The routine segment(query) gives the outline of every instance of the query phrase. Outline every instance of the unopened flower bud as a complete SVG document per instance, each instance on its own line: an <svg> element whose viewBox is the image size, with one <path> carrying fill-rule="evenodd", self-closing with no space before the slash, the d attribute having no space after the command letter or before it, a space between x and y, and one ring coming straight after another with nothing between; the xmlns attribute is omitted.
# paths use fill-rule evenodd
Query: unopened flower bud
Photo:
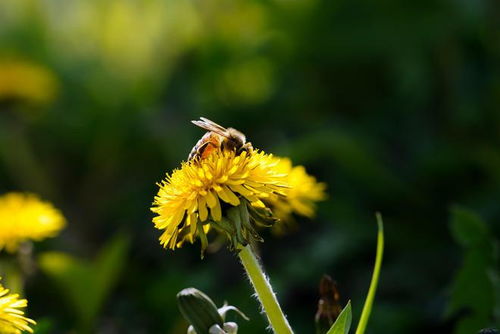
<svg viewBox="0 0 500 334"><path fill-rule="evenodd" d="M225 324L224 322L223 328L225 332L225 333L230 334L237 334L238 329L238 325L234 322L226 322Z"/></svg>
<svg viewBox="0 0 500 334"><path fill-rule="evenodd" d="M197 334L212 334L209 330L213 325L218 325L220 329L223 324L223 320L214 302L204 293L194 288L189 288L181 290L177 295L178 305L181 313L184 317L192 326L194 330Z"/></svg>
<svg viewBox="0 0 500 334"><path fill-rule="evenodd" d="M486 328L481 330L480 330L478 334L497 334L500 332L497 329L493 328Z"/></svg>
<svg viewBox="0 0 500 334"><path fill-rule="evenodd" d="M219 325L215 324L216 325L211 326L209 330L209 334L227 334Z"/></svg>

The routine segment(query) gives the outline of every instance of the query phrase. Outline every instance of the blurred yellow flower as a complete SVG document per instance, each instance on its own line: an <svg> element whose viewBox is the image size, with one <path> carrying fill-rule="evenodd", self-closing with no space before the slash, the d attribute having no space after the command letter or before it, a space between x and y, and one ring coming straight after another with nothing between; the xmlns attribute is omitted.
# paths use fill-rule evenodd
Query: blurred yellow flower
<svg viewBox="0 0 500 334"><path fill-rule="evenodd" d="M29 326L37 323L35 321L24 316L24 312L19 309L27 307L27 299L19 299L19 294L9 294L9 290L4 288L0 283L0 333L5 334L20 334L24 331L31 333L34 331Z"/></svg>
<svg viewBox="0 0 500 334"><path fill-rule="evenodd" d="M206 158L183 163L180 169L176 170L159 185L160 189L155 199L152 210L158 215L152 220L157 228L164 231L160 238L161 244L165 247L172 249L182 246L183 242L187 240L192 243L196 238L200 238L203 252L207 245L206 235L211 227L226 235L231 242L230 246L235 247L260 239L256 231L256 226L269 226L275 221L263 201L271 196L280 196L287 187L286 176L278 167L278 160L263 152L253 151L249 153L243 151L239 156L233 151L223 151L217 150Z"/></svg>
<svg viewBox="0 0 500 334"><path fill-rule="evenodd" d="M273 231L279 233L285 232L288 228L292 227L294 223L293 214L304 216L310 218L314 217L316 209L316 202L323 200L327 197L325 192L326 186L324 183L317 182L316 178L308 174L303 166L294 166L289 158L282 158L274 157L277 163L277 167L281 173L286 174L289 187L284 190L286 196L278 196L274 195L269 197L265 202L271 209L275 217L279 218L280 222L273 226Z"/></svg>
<svg viewBox="0 0 500 334"><path fill-rule="evenodd" d="M48 31L53 48L60 51L58 55L69 62L76 63L91 60L98 76L108 73L119 78L126 78L125 84L131 80L135 83L137 79L156 77L161 73L169 70L179 56L196 41L201 31L198 16L192 1L186 0L165 1L161 0L136 1L110 0L90 1L86 0L64 1L64 7L56 1L47 1L39 9Z"/></svg>
<svg viewBox="0 0 500 334"><path fill-rule="evenodd" d="M29 240L40 240L49 237L55 236L65 225L65 220L62 214L48 202L41 201L38 197L32 194L17 193L9 193L0 197L0 249L4 248L11 252L16 251L20 243Z"/></svg>
<svg viewBox="0 0 500 334"><path fill-rule="evenodd" d="M45 67L29 62L18 60L2 60L0 63L0 101L9 100L19 100L26 102L41 104L45 104L54 100L57 92L58 85L57 80L53 73Z"/></svg>

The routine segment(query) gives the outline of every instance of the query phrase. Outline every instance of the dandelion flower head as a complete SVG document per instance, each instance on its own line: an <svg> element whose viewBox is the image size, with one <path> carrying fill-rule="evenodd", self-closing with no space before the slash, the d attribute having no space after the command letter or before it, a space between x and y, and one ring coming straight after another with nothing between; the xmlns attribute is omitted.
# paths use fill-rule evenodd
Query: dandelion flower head
<svg viewBox="0 0 500 334"><path fill-rule="evenodd" d="M226 236L230 241L230 247L235 248L238 244L245 245L260 238L256 231L257 226L270 226L275 221L264 201L272 196L283 196L284 190L288 187L286 177L278 167L279 160L268 154L254 150L237 153L231 150L222 151L218 149L202 160L195 159L182 163L181 168L176 170L159 184L160 188L153 205L152 211L158 215L152 220L157 228L164 231L159 240L163 246L172 249L179 247L186 241L193 243L198 237L201 241L203 251L207 245L207 232L213 228Z"/></svg>
<svg viewBox="0 0 500 334"><path fill-rule="evenodd" d="M49 203L41 200L36 196L31 194L12 192L0 197L0 249L4 248L11 252L17 250L20 243L29 240L37 241L57 235L61 229L65 226L65 219L61 213Z"/></svg>
<svg viewBox="0 0 500 334"><path fill-rule="evenodd" d="M292 227L294 221L293 216L294 214L310 218L314 217L316 210L316 203L327 198L325 193L326 185L316 180L316 178L308 174L303 166L294 166L289 158L281 158L275 157L277 163L277 167L281 173L287 175L287 182L290 186L284 190L286 196L271 196L266 200L266 204L272 209L273 215L279 218L279 223L273 226L273 231L280 233L285 232L288 228Z"/></svg>
<svg viewBox="0 0 500 334"><path fill-rule="evenodd" d="M36 324L35 321L24 316L24 312L20 309L27 307L27 299L19 299L19 294L10 294L8 289L4 288L0 283L0 333L5 334L20 334L24 331L31 333L34 333L30 326Z"/></svg>

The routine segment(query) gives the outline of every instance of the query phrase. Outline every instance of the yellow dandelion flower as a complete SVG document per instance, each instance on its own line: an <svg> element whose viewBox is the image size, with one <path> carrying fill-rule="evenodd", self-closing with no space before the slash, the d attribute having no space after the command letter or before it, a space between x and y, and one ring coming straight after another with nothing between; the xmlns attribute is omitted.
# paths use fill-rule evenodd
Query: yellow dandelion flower
<svg viewBox="0 0 500 334"><path fill-rule="evenodd" d="M165 247L173 249L181 246L184 241L194 242L195 238L200 238L203 252L207 245L206 233L213 228L227 236L232 248L260 239L256 231L256 226L270 226L276 220L262 201L272 196L280 196L287 187L286 176L277 168L279 160L263 152L254 151L237 154L233 151L226 151L216 150L207 157L201 160L192 160L184 163L161 183L159 191L156 197L152 209L157 215L153 220L156 228L164 231L160 238L161 244Z"/></svg>
<svg viewBox="0 0 500 334"><path fill-rule="evenodd" d="M65 220L62 214L49 203L41 200L36 195L12 192L0 197L0 249L6 248L9 251L15 251L22 242L29 240L33 240L37 241L49 237L55 236L65 225Z"/></svg>
<svg viewBox="0 0 500 334"><path fill-rule="evenodd" d="M10 294L8 289L5 289L0 283L0 333L5 334L20 334L24 331L31 333L34 331L30 327L30 325L36 325L35 321L24 316L24 312L20 309L27 307L27 299L19 299L19 294Z"/></svg>
<svg viewBox="0 0 500 334"><path fill-rule="evenodd" d="M271 209L274 216L278 218L280 222L273 226L273 231L279 233L283 232L294 225L293 213L310 218L314 217L316 209L316 202L326 199L326 195L325 191L326 187L325 183L317 182L316 178L308 174L303 166L294 166L289 158L276 158L277 166L281 173L286 174L289 187L284 190L285 196L270 196L265 202Z"/></svg>
<svg viewBox="0 0 500 334"><path fill-rule="evenodd" d="M56 78L50 70L42 66L33 63L17 60L4 60L0 62L0 101L5 100L18 100L42 104L48 103L55 99L57 93L58 85Z"/></svg>

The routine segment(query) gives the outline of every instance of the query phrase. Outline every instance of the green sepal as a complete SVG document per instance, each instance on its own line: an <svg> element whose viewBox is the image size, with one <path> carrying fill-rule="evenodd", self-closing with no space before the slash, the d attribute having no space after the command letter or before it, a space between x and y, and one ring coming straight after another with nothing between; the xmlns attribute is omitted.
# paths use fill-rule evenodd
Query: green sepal
<svg viewBox="0 0 500 334"><path fill-rule="evenodd" d="M201 245L201 255L200 255L202 259L204 258L204 254L205 250L208 246L208 240L206 235L203 231L203 223L199 221L197 223L197 229L198 233L197 233L200 239Z"/></svg>
<svg viewBox="0 0 500 334"><path fill-rule="evenodd" d="M244 237L242 229L243 229L242 223L243 225L244 223L241 218L239 206L237 207L233 207L227 210L227 217L233 224L235 231L236 236L236 240L241 243L245 242L246 238Z"/></svg>
<svg viewBox="0 0 500 334"><path fill-rule="evenodd" d="M222 307L218 309L218 311L221 316L224 320L225 322L225 317L227 313L227 312L232 311L236 312L238 314L244 319L248 321L250 320L243 312L234 306L226 304L228 303L226 302Z"/></svg>
<svg viewBox="0 0 500 334"><path fill-rule="evenodd" d="M251 218L255 221L256 225L258 225L264 227L270 227L272 226L280 220L278 219L272 215L272 211L268 208L258 208L253 206L249 203L245 206L247 206L248 212Z"/></svg>

